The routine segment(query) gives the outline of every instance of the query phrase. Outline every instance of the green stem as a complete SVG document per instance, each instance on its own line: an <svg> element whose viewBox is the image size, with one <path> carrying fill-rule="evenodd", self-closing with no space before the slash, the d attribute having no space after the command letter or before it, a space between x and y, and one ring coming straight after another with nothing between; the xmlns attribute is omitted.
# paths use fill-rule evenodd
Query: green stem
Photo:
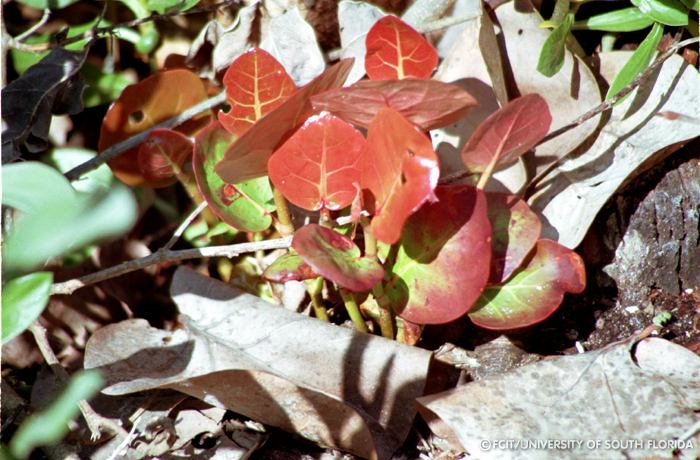
<svg viewBox="0 0 700 460"><path fill-rule="evenodd" d="M307 290L311 298L316 318L324 321L329 322L329 320L325 306L322 298L323 278L319 277L313 280L307 281Z"/></svg>
<svg viewBox="0 0 700 460"><path fill-rule="evenodd" d="M394 339L393 317L385 295L383 289L381 282L373 288L372 292L379 307L379 316L378 321L380 328L383 337L392 340Z"/></svg>
<svg viewBox="0 0 700 460"><path fill-rule="evenodd" d="M365 252L365 256L371 258L376 258L377 252L377 241L372 232L370 222L368 218L364 216L360 218L360 223L363 229Z"/></svg>
<svg viewBox="0 0 700 460"><path fill-rule="evenodd" d="M342 298L347 312L355 326L357 330L363 332L367 333L368 331L366 324L357 304L353 294L345 289L341 288L340 290L340 294Z"/></svg>
<svg viewBox="0 0 700 460"><path fill-rule="evenodd" d="M294 229L286 200L282 193L277 188L273 187L273 197L276 207L277 216L279 221L279 231L282 236L289 236L294 233Z"/></svg>

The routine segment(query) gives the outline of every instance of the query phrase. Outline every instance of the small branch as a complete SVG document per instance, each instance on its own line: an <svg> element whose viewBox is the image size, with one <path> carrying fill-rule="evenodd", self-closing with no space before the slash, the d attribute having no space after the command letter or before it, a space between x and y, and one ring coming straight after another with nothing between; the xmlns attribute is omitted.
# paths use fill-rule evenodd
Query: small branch
<svg viewBox="0 0 700 460"><path fill-rule="evenodd" d="M37 23L25 31L18 35L13 38L16 43L21 42L32 35L45 25L48 21L51 14L51 9L45 9L41 18Z"/></svg>
<svg viewBox="0 0 700 460"><path fill-rule="evenodd" d="M193 210L174 232L172 236L167 243L163 246L163 250L167 250L171 249L174 245L180 238L184 232L187 228L202 211L207 207L208 203L204 201Z"/></svg>
<svg viewBox="0 0 700 460"><path fill-rule="evenodd" d="M257 242L252 242L192 249L178 250L173 250L162 248L150 255L145 257L128 261L76 279L54 284L51 291L52 295L68 295L81 288L157 264L176 262L190 259L216 257L235 257L241 254L253 252L260 250L287 248L291 245L291 237L282 238Z"/></svg>
<svg viewBox="0 0 700 460"><path fill-rule="evenodd" d="M119 143L113 145L103 151L85 163L81 164L67 172L65 176L69 181L73 181L77 179L82 175L94 169L145 141L153 130L160 128L173 128L189 120L198 114L223 103L226 99L226 94L224 91L185 110L179 114L147 130L133 136Z"/></svg>

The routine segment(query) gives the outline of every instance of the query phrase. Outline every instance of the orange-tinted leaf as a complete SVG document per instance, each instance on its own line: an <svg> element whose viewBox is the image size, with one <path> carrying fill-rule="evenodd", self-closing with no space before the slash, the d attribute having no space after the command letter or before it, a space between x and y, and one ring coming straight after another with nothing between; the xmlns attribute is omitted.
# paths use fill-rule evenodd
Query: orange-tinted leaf
<svg viewBox="0 0 700 460"><path fill-rule="evenodd" d="M188 137L176 131L168 129L154 129L146 140L139 146L137 158L139 168L144 179L149 183L167 185L174 183L177 179L177 175L181 173L184 165L188 163L192 155L193 145Z"/></svg>
<svg viewBox="0 0 700 460"><path fill-rule="evenodd" d="M173 69L154 74L140 82L127 87L109 109L102 123L98 148L100 152L110 146L148 129L176 115L207 98L205 86L197 75L187 69ZM130 185L159 186L163 184L152 183L144 178L139 166L138 156L139 148L136 147L107 162L115 175L124 182ZM208 123L211 113L207 111L178 126L175 130L188 135L192 135Z"/></svg>
<svg viewBox="0 0 700 460"><path fill-rule="evenodd" d="M424 204L406 223L398 250L385 291L393 308L403 318L416 324L437 324L449 322L464 315L479 297L488 280L491 254L491 228L487 215L486 199L482 191L470 186L439 186L435 191L438 201Z"/></svg>
<svg viewBox="0 0 700 460"><path fill-rule="evenodd" d="M225 181L233 183L261 176L267 175L267 163L274 150L300 125L313 113L309 98L316 94L343 85L352 67L352 58L341 61L328 69L308 84L298 90L278 107L266 115L236 141L225 154L223 159L216 167L216 171Z"/></svg>
<svg viewBox="0 0 700 460"><path fill-rule="evenodd" d="M227 102L231 107L229 113L219 112L218 118L223 127L236 136L240 136L258 120L285 101L296 89L293 81L284 68L274 57L262 49L258 48L253 48L240 56L231 64L224 75L223 82L226 88Z"/></svg>
<svg viewBox="0 0 700 460"><path fill-rule="evenodd" d="M309 224L297 230L294 235L292 246L313 270L328 279L349 290L356 292L368 291L384 277L384 269L374 258L362 257L360 250L351 239L331 229L315 224Z"/></svg>
<svg viewBox="0 0 700 460"><path fill-rule="evenodd" d="M360 181L360 156L365 140L361 133L344 121L327 113L309 118L270 158L268 166L270 180L290 202L304 209L313 211L321 209L338 210L350 205L357 192L354 184Z"/></svg>
<svg viewBox="0 0 700 460"><path fill-rule="evenodd" d="M433 191L436 187L439 175L438 161L429 138L396 111L390 108L382 108L369 125L367 141L363 150L361 160L362 174L361 185L363 189L369 189L374 196L376 212L371 225L374 236L381 241L392 244L399 240L405 220L425 202L434 197Z"/></svg>
<svg viewBox="0 0 700 460"><path fill-rule="evenodd" d="M578 293L584 291L586 280L585 267L581 258L573 251L551 240L538 240L532 258L504 284L487 287L469 314L472 321L481 327L497 330L503 330L524 327L537 323L547 318L559 307L565 292Z"/></svg>
<svg viewBox="0 0 700 460"><path fill-rule="evenodd" d="M349 87L337 88L312 97L313 109L329 111L349 122L366 128L381 107L390 107L397 111L422 130L426 131L449 125L464 117L469 109L477 104L476 99L460 87L434 80L421 80L408 79L399 81L391 80L362 80Z"/></svg>
<svg viewBox="0 0 700 460"><path fill-rule="evenodd" d="M261 276L265 279L272 282L282 283L290 281L316 278L320 275L315 273L311 267L307 264L299 254L293 253L288 253L279 257L270 265L265 269Z"/></svg>
<svg viewBox="0 0 700 460"><path fill-rule="evenodd" d="M518 158L536 145L547 133L551 124L552 118L546 101L538 94L533 93L515 99L491 115L478 126L465 145L461 153L463 162L470 172L483 172L494 157L498 158L496 165L505 165L515 162Z"/></svg>
<svg viewBox="0 0 700 460"><path fill-rule="evenodd" d="M366 39L365 71L370 79L377 80L412 78L429 79L437 66L438 56L436 51L421 34L395 16L386 16L375 23L368 33Z"/></svg>
<svg viewBox="0 0 700 460"><path fill-rule="evenodd" d="M536 243L540 236L541 224L539 217L532 211L525 201L514 195L501 193L486 193L488 204L488 216L493 228L492 246L493 252L489 282L493 284L501 283L509 278L515 269L519 267Z"/></svg>

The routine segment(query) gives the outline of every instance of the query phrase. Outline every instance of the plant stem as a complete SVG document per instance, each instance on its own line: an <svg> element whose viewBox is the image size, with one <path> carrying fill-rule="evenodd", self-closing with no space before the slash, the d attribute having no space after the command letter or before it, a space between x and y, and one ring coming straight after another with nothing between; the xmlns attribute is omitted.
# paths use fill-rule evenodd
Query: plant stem
<svg viewBox="0 0 700 460"><path fill-rule="evenodd" d="M377 258L377 242L375 238L371 229L371 224L368 218L363 215L360 219L360 223L362 227L363 231L365 251L365 256L371 258Z"/></svg>
<svg viewBox="0 0 700 460"><path fill-rule="evenodd" d="M329 323L329 320L322 296L323 282L323 277L317 277L316 279L308 281L306 284L308 292L311 298L316 318Z"/></svg>
<svg viewBox="0 0 700 460"><path fill-rule="evenodd" d="M485 186L492 174L497 162L499 158L499 155L494 155L490 162L487 166L483 173L482 173L476 186L477 189L483 190Z"/></svg>
<svg viewBox="0 0 700 460"><path fill-rule="evenodd" d="M346 290L347 289L340 288L340 294L342 298L347 312L355 326L357 330L363 332L367 333L368 330L363 317L361 313L354 297L353 293Z"/></svg>
<svg viewBox="0 0 700 460"><path fill-rule="evenodd" d="M379 308L379 316L378 321L380 328L383 337L392 340L395 338L393 323L393 316L389 305L388 304L381 281L371 290Z"/></svg>

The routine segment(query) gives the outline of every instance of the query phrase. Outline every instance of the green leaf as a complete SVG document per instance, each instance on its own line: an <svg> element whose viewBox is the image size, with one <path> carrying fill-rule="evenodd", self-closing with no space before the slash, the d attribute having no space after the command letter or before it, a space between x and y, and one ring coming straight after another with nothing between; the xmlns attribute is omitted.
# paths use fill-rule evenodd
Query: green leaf
<svg viewBox="0 0 700 460"><path fill-rule="evenodd" d="M126 87L136 82L132 76L126 72L118 72L104 73L96 66L87 61L81 70L88 86L83 94L83 101L86 108L93 107L102 104L111 102L118 98L119 96Z"/></svg>
<svg viewBox="0 0 700 460"><path fill-rule="evenodd" d="M26 161L7 165L2 167L2 204L19 210L25 213L36 213L45 208L63 208L76 199L75 191L68 181L56 170L42 163Z"/></svg>
<svg viewBox="0 0 700 460"><path fill-rule="evenodd" d="M66 388L57 399L48 407L42 411L31 415L24 421L12 438L9 445L9 450L13 457L20 459L27 458L34 448L43 445L55 444L63 438L69 431L68 423L75 418L79 410L78 403L91 397L98 392L104 382L98 371L78 371L70 380Z"/></svg>
<svg viewBox="0 0 700 460"><path fill-rule="evenodd" d="M314 272L312 268L308 265L300 255L292 252L283 255L279 257L269 266L263 272L262 277L267 280L273 282L281 283L294 280L303 280L316 278L320 275Z"/></svg>
<svg viewBox="0 0 700 460"><path fill-rule="evenodd" d="M37 272L9 281L2 289L2 342L5 343L18 335L28 328L40 315L48 302L53 276L52 272Z"/></svg>
<svg viewBox="0 0 700 460"><path fill-rule="evenodd" d="M96 152L88 149L76 148L56 148L51 151L45 159L47 163L55 167L62 173L66 172L96 156ZM87 193L103 192L107 190L113 182L113 176L108 166L105 163L97 168L83 175L78 179L71 183L74 189L80 192Z"/></svg>
<svg viewBox="0 0 700 460"><path fill-rule="evenodd" d="M574 21L574 17L573 13L568 13L564 19L550 34L545 41L541 50L537 66L537 70L542 74L548 77L554 76L563 67L566 48L566 40Z"/></svg>
<svg viewBox="0 0 700 460"><path fill-rule="evenodd" d="M696 11L700 11L700 0L681 0L684 5L690 9Z"/></svg>
<svg viewBox="0 0 700 460"><path fill-rule="evenodd" d="M679 0L631 0L633 5L639 8L641 12L659 23L671 26L684 26L688 24L689 17L687 7Z"/></svg>
<svg viewBox="0 0 700 460"><path fill-rule="evenodd" d="M79 0L17 0L18 2L34 8L41 9L61 9L71 5Z"/></svg>
<svg viewBox="0 0 700 460"><path fill-rule="evenodd" d="M146 3L148 10L155 11L160 14L185 11L191 8L197 4L200 0L147 0Z"/></svg>
<svg viewBox="0 0 700 460"><path fill-rule="evenodd" d="M654 23L652 29L614 79L606 95L606 100L611 98L623 88L632 82L638 74L645 70L653 58L657 50L657 47L662 37L664 27L659 23Z"/></svg>
<svg viewBox="0 0 700 460"><path fill-rule="evenodd" d="M613 32L627 32L641 30L651 26L654 21L635 7L630 7L593 16L587 19L575 22L573 26L573 30L593 30Z"/></svg>

